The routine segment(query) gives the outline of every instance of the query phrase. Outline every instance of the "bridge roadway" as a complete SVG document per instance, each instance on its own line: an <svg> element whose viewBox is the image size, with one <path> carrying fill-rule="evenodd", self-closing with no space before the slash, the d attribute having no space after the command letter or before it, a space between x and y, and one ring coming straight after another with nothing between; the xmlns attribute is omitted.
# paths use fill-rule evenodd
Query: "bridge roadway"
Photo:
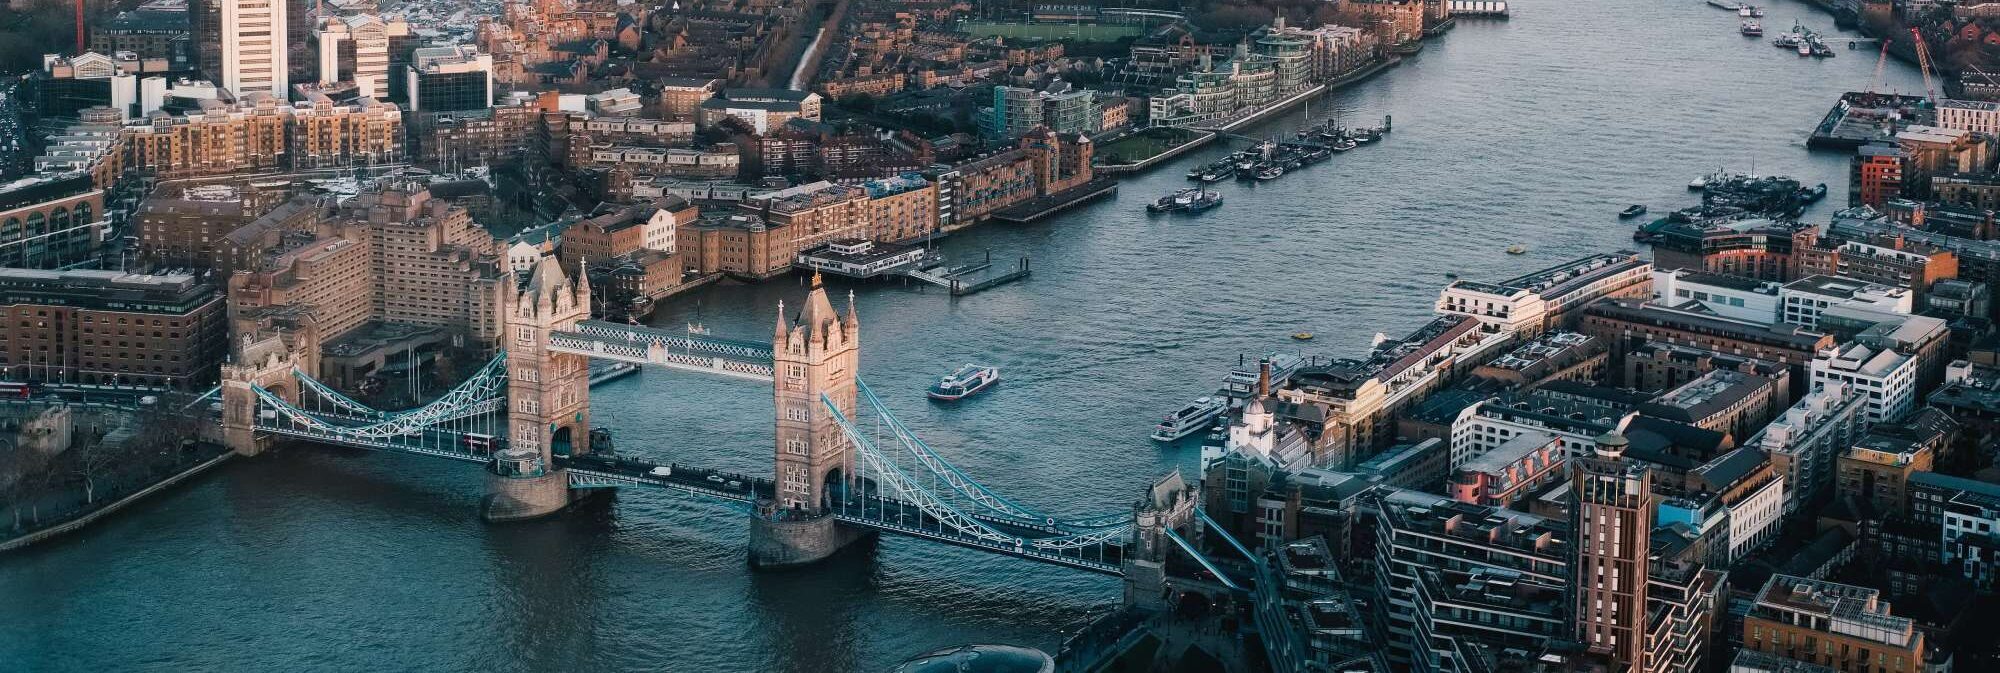
<svg viewBox="0 0 2000 673"><path fill-rule="evenodd" d="M772 345L765 343L687 334L647 327L591 320L578 323L575 331L555 332L550 334L549 350L594 358L660 366L673 369L767 382L773 380Z"/></svg>
<svg viewBox="0 0 2000 673"><path fill-rule="evenodd" d="M1119 544L1104 543L1083 547L1069 554L1020 546L1002 544L966 535L944 524L913 503L880 495L850 497L845 506L834 506L835 519L847 525L1008 555L1106 574L1119 575L1124 548ZM666 476L652 473L662 464L627 458L590 456L558 456L555 464L568 470L573 488L652 487L744 505L774 496L775 486L772 480L676 464L663 465L671 470ZM1065 534L1052 526L1028 524L1000 517L973 515L977 519L1002 532L1031 540ZM872 482L864 490L874 491Z"/></svg>

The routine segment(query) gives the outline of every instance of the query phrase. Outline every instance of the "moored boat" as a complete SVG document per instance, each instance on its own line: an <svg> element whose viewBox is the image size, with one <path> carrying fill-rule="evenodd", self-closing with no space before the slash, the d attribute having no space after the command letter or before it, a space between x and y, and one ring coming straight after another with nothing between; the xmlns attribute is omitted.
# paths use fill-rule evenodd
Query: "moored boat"
<svg viewBox="0 0 2000 673"><path fill-rule="evenodd" d="M1167 416L1157 425L1151 437L1155 441L1170 442L1180 439L1199 430L1217 417L1226 409L1227 405L1225 401L1210 397L1202 397Z"/></svg>
<svg viewBox="0 0 2000 673"><path fill-rule="evenodd" d="M999 382L999 372L997 367L971 364L966 364L954 372L942 378L927 391L927 396L933 399L943 401L957 401L978 393Z"/></svg>
<svg viewBox="0 0 2000 673"><path fill-rule="evenodd" d="M1620 219L1627 219L1647 213L1647 207L1642 204L1634 204L1619 212Z"/></svg>
<svg viewBox="0 0 2000 673"><path fill-rule="evenodd" d="M1759 23L1755 21L1744 21L1740 27L1740 33L1745 36L1756 37L1763 35L1763 29Z"/></svg>

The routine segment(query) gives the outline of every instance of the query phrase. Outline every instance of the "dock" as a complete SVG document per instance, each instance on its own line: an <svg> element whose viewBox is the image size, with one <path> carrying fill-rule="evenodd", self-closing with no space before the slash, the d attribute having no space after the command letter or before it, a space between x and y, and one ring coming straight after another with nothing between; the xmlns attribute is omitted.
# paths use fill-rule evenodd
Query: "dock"
<svg viewBox="0 0 2000 673"><path fill-rule="evenodd" d="M1458 17L1491 18L1505 19L1510 17L1508 5L1504 0L1449 0L1449 16Z"/></svg>
<svg viewBox="0 0 2000 673"><path fill-rule="evenodd" d="M949 279L949 289L951 296L957 297L970 295L1027 278L1031 274L1029 257L1022 256L1018 261L1015 269L976 281L968 283L961 278L955 277Z"/></svg>
<svg viewBox="0 0 2000 673"><path fill-rule="evenodd" d="M1922 97L1863 92L1848 92L1839 99L1812 132L1807 141L1807 147L1815 149L1853 150L1872 142L1893 140L1894 134L1911 124L1928 124L1935 114L1928 101Z"/></svg>
<svg viewBox="0 0 2000 673"><path fill-rule="evenodd" d="M992 218L999 221L1020 224L1030 223L1070 208L1114 194L1117 189L1116 180L1109 178L1096 178L1077 187L1027 201L1000 210L992 214Z"/></svg>

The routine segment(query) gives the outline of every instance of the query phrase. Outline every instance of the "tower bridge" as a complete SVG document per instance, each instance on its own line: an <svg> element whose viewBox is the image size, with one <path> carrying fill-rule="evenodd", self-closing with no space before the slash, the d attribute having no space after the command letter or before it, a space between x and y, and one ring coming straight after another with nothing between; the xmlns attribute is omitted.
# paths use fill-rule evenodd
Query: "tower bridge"
<svg viewBox="0 0 2000 673"><path fill-rule="evenodd" d="M1128 592L1159 593L1169 549L1195 550L1186 540L1201 534L1192 488L1171 476L1131 507L1084 517L1046 513L999 495L951 463L895 417L859 376L859 319L850 296L846 312L835 311L816 275L802 309L788 315L781 303L770 343L702 336L589 320L589 281L568 278L553 258L543 258L510 299L501 352L473 376L421 408L391 411L373 409L313 379L311 344L288 343L282 335L247 336L238 344L221 386L224 438L233 450L252 456L278 438L448 459L485 466L488 489L483 515L494 522L534 518L559 512L580 492L611 488L647 488L715 502L749 515L749 559L758 567L815 563L859 538L885 533L1127 578ZM771 384L775 403L773 472L757 476L616 456L590 442L589 360L604 359Z"/></svg>

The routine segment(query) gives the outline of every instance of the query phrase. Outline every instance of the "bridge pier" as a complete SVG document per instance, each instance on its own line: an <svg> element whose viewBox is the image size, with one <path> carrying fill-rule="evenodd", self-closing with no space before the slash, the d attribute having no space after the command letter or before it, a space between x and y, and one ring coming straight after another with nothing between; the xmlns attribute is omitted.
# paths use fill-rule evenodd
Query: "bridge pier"
<svg viewBox="0 0 2000 673"><path fill-rule="evenodd" d="M860 530L838 525L834 517L829 515L801 519L781 520L766 515L761 511L750 516L749 563L756 568L770 569L808 565L821 561L837 553L848 545L875 535L874 531Z"/></svg>
<svg viewBox="0 0 2000 673"><path fill-rule="evenodd" d="M489 522L525 521L558 513L571 503L568 473L560 469L547 469L536 452L522 449L500 451L487 478L487 494L482 503L482 516Z"/></svg>

